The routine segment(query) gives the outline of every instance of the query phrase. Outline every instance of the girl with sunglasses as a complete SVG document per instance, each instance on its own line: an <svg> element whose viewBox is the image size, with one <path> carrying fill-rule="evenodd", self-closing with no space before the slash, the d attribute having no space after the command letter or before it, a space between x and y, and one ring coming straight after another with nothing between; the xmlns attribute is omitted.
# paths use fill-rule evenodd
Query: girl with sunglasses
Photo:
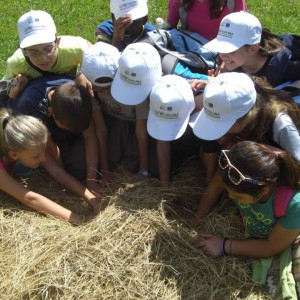
<svg viewBox="0 0 300 300"><path fill-rule="evenodd" d="M293 250L293 257L300 256L300 249L297 254L297 248L300 248L300 241L296 239L300 233L300 195L299 191L300 185L300 163L293 159L290 154L280 149L249 141L244 141L238 143L229 150L222 150L219 160L219 167L223 184L230 198L233 199L243 218L246 231L249 238L245 240L238 240L221 237L211 234L202 234L203 239L195 247L202 249L206 255L215 258L226 255L247 256L257 258L268 258L281 253L280 259L283 259L283 255L290 255ZM277 218L274 214L274 198L277 189L283 186L292 187L294 195L291 198L287 206L285 216ZM299 266L293 265L294 281L296 281L296 285L300 285ZM292 295L296 292L291 287L291 291L283 291ZM289 265L283 265L286 271ZM288 254L282 254L286 250ZM293 297L291 299L297 299Z"/></svg>

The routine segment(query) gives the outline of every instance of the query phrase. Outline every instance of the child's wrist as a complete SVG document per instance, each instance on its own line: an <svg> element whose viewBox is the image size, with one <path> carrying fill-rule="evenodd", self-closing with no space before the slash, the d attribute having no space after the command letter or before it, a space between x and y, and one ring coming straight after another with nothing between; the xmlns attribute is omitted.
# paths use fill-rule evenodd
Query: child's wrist
<svg viewBox="0 0 300 300"><path fill-rule="evenodd" d="M221 256L227 256L229 254L226 250L226 242L228 239L229 238L225 237L222 239L221 248Z"/></svg>

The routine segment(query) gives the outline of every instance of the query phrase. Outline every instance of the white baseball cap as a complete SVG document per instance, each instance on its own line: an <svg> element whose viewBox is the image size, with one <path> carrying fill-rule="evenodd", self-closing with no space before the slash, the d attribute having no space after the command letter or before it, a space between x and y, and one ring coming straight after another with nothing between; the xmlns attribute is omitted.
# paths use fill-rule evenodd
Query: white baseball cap
<svg viewBox="0 0 300 300"><path fill-rule="evenodd" d="M139 42L141 43L134 43L130 44L125 48L120 57L118 63L118 69L112 84L111 93L114 99L122 104L131 105L136 105L142 103L148 96L153 86L157 79L161 78L162 74L161 60L157 50L151 45L147 43Z"/></svg>
<svg viewBox="0 0 300 300"><path fill-rule="evenodd" d="M241 11L232 13L224 17L221 21L218 34L216 38L204 45L204 47L214 52L225 53L230 53L235 51L245 45L252 45L260 43L261 40L262 28L260 21L253 15L247 12Z"/></svg>
<svg viewBox="0 0 300 300"><path fill-rule="evenodd" d="M210 81L205 88L203 96L203 108L200 112L193 126L194 134L200 138L206 140L213 140L218 139L225 135L235 123L240 118L246 115L253 107L256 101L256 92L254 83L250 77L245 73L227 72L219 75Z"/></svg>
<svg viewBox="0 0 300 300"><path fill-rule="evenodd" d="M185 131L187 127L191 113L195 107L194 96L190 85L187 80L176 75L166 75L155 82L150 94L150 108L147 123L147 129L149 134L156 139L164 141L169 141L177 139L181 137Z"/></svg>
<svg viewBox="0 0 300 300"><path fill-rule="evenodd" d="M105 77L113 79L116 73L118 66L118 62L120 55L119 50L115 47L109 44L102 42L97 42L97 43L88 48L84 53L83 57L81 70L86 77L93 85L103 87L110 86L113 82L107 83L100 83L96 81L98 78Z"/></svg>
<svg viewBox="0 0 300 300"><path fill-rule="evenodd" d="M53 42L56 40L56 27L53 19L50 14L44 11L38 10L31 10L20 17L18 21L18 31L20 42L20 48L26 48L35 45Z"/></svg>
<svg viewBox="0 0 300 300"><path fill-rule="evenodd" d="M116 20L122 16L127 15L125 14L130 14L132 18L132 20L135 20L143 17L147 15L148 13L148 9L147 0L111 0L110 3L110 9L111 13L113 13Z"/></svg>

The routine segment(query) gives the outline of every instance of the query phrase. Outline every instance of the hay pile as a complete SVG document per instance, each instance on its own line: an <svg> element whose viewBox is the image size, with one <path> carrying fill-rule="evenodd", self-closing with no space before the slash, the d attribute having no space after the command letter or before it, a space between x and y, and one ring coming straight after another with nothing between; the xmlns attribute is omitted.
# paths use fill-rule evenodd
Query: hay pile
<svg viewBox="0 0 300 300"><path fill-rule="evenodd" d="M64 222L29 211L12 198L4 194L0 194L0 209L1 259L0 266L1 278L0 285L1 299L82 299L86 300L101 299L161 299L165 300L220 299L268 299L261 290L250 282L250 259L227 257L213 260L204 256L201 251L194 249L192 245L200 232L211 232L232 237L242 237L240 219L230 202L223 200L218 207L195 228L190 227L178 216L173 212L169 205L170 199L176 197L187 203L191 208L195 207L203 188L199 179L199 165L193 162L177 175L171 186L162 187L156 179L144 180L120 170L112 186L111 195L107 196L111 203L106 211L91 222L77 227ZM38 171L23 183L37 191L44 194L78 213L89 215L89 207L82 201L60 190L57 184L43 171Z"/></svg>

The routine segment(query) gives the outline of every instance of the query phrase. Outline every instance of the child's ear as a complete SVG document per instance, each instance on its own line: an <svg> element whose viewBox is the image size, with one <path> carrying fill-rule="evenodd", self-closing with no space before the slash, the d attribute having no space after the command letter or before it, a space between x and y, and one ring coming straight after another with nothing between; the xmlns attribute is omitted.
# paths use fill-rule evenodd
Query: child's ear
<svg viewBox="0 0 300 300"><path fill-rule="evenodd" d="M261 193L260 192L261 198L268 198L270 193L270 187L271 186L267 185L263 187Z"/></svg>
<svg viewBox="0 0 300 300"><path fill-rule="evenodd" d="M19 160L18 159L18 157L17 153L11 150L9 150L7 154L8 154L9 158L10 158L15 161Z"/></svg>
<svg viewBox="0 0 300 300"><path fill-rule="evenodd" d="M61 38L62 37L57 37L57 42L56 40L57 47L59 45Z"/></svg>
<svg viewBox="0 0 300 300"><path fill-rule="evenodd" d="M250 54L254 55L255 54L259 51L260 47L260 45L258 44L253 44L255 45L251 45L249 48L249 50Z"/></svg>

